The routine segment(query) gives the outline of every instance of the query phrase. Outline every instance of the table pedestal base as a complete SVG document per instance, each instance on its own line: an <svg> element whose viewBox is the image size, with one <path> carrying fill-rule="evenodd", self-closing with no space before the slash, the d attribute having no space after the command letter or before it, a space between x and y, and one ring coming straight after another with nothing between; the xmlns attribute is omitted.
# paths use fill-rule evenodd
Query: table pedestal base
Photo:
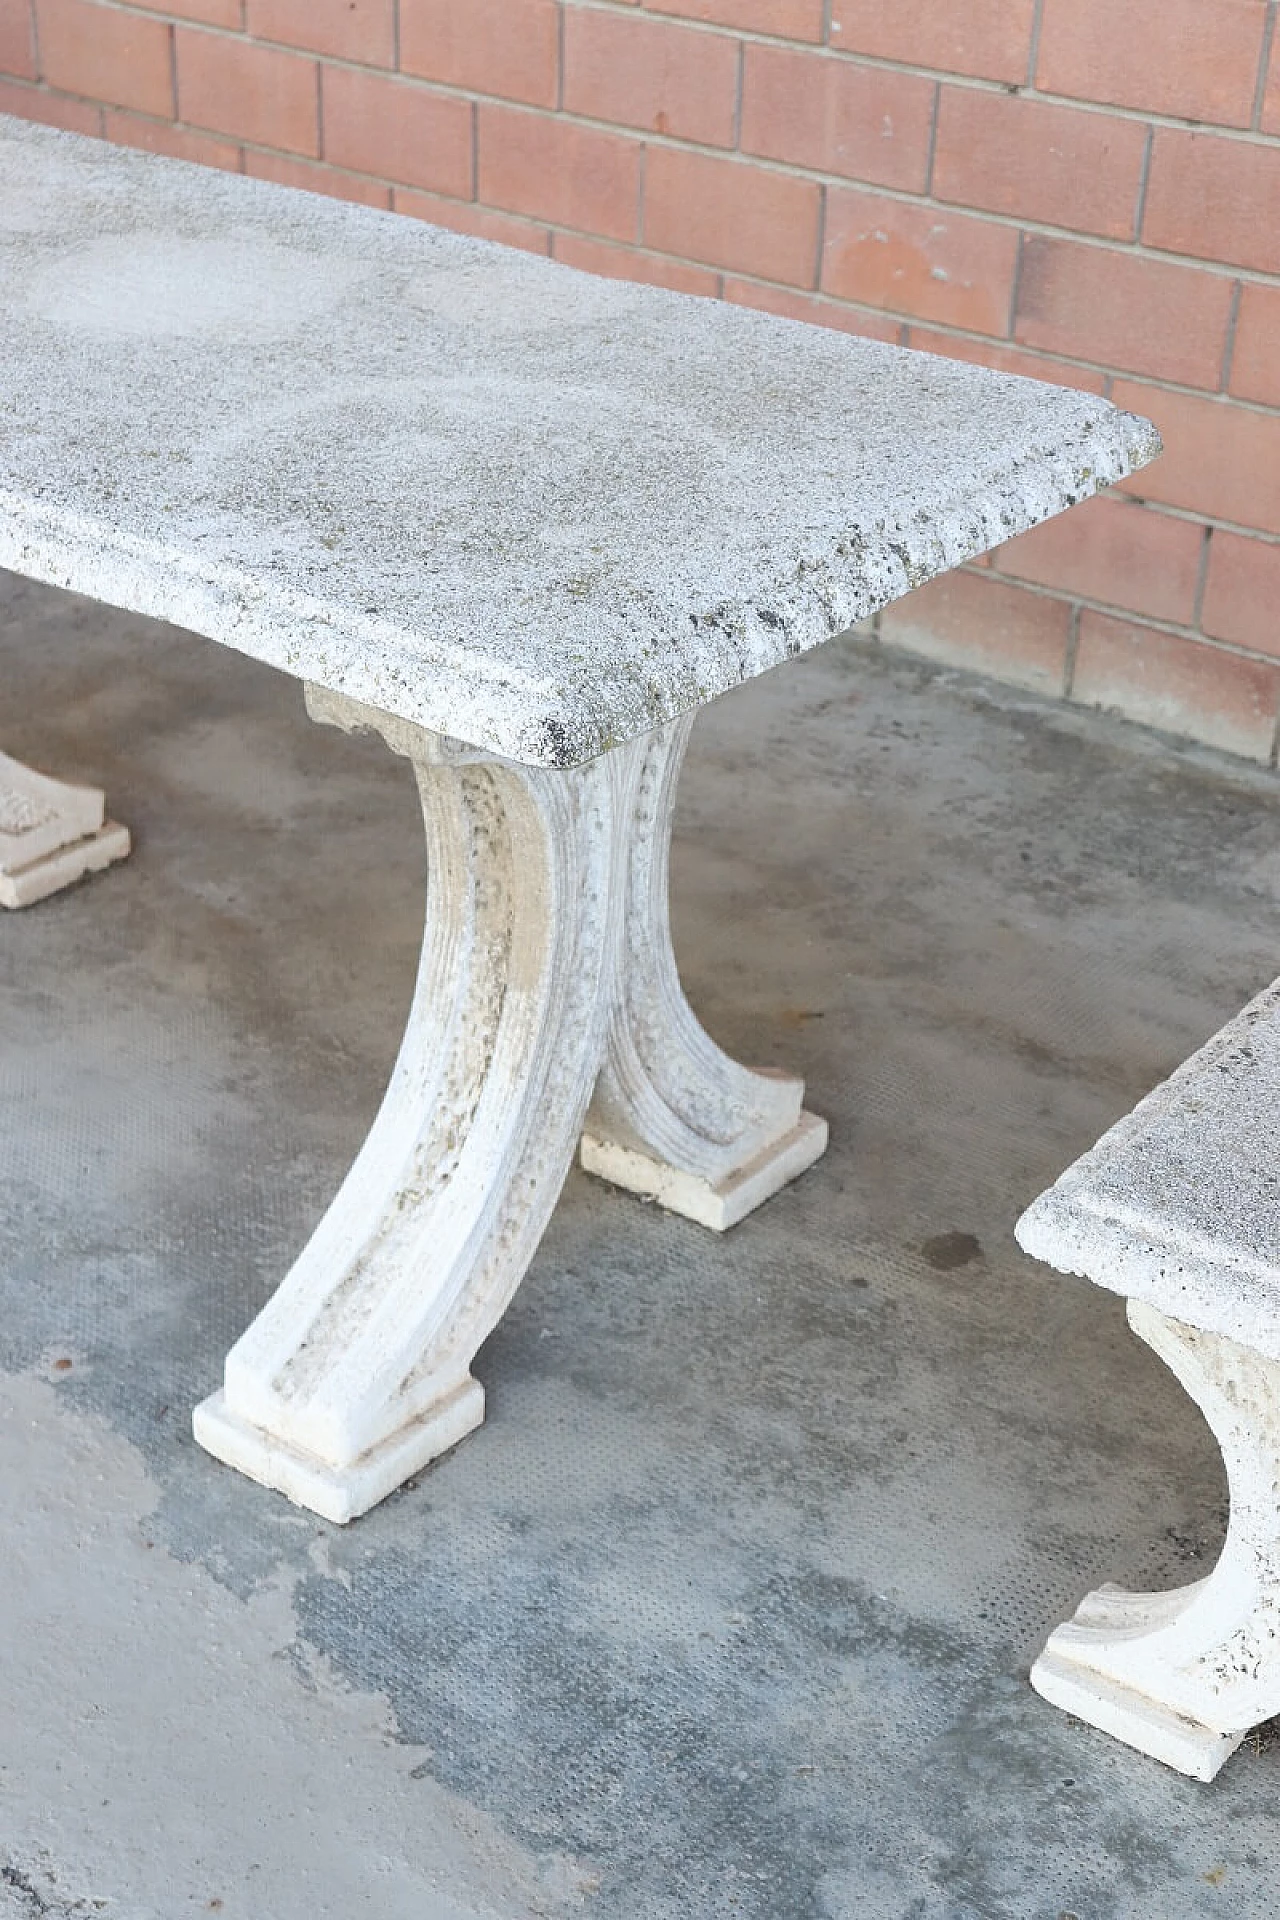
<svg viewBox="0 0 1280 1920"><path fill-rule="evenodd" d="M813 1164L826 1150L830 1131L826 1120L802 1110L795 1125L731 1172L712 1182L631 1148L584 1133L579 1157L584 1170L719 1233L733 1226Z"/></svg>
<svg viewBox="0 0 1280 1920"><path fill-rule="evenodd" d="M691 722L677 722L573 771L520 767L328 693L307 691L312 716L341 726L375 730L415 764L428 842L427 910L422 962L403 1044L381 1109L343 1187L288 1276L227 1357L223 1389L195 1410L196 1440L230 1465L336 1522L355 1517L481 1422L484 1394L469 1372L473 1355L501 1317L533 1256L587 1123L585 1154L605 1175L723 1228L814 1161L826 1144L826 1124L801 1111L801 1081L747 1070L725 1056L697 1023L679 986L667 923L667 858L675 783Z"/></svg>

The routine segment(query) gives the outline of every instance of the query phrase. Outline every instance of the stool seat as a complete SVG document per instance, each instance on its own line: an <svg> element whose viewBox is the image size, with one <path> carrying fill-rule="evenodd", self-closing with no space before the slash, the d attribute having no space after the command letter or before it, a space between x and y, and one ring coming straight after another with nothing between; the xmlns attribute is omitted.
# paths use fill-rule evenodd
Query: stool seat
<svg viewBox="0 0 1280 1920"><path fill-rule="evenodd" d="M1015 1230L1023 1249L1052 1266L1151 1305L1194 1327L1220 1334L1280 1360L1280 986L1276 981L1111 1129L1026 1211Z"/></svg>

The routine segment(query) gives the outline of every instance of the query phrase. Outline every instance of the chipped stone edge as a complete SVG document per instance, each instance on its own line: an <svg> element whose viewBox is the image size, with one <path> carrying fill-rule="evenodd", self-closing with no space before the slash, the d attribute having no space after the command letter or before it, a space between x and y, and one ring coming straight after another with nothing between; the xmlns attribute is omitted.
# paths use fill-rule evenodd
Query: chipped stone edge
<svg viewBox="0 0 1280 1920"><path fill-rule="evenodd" d="M168 543L139 539L106 522L0 489L0 566L140 614L173 622L294 675L435 731L462 738L524 765L564 768L579 765L701 705L748 678L726 662L713 664L696 689L615 688L614 711L592 710L581 694L487 661L475 649L431 637L431 657L422 658L423 636L408 636L396 622L344 610L296 589L268 586L237 568L216 566ZM831 539L827 557L809 562L776 591L787 610L784 639L748 604L704 611L739 624L761 671L824 642L916 587L1039 524L1146 465L1163 450L1153 423L1099 401L1099 412L1081 426L1073 444L1026 456L1006 474L987 478L921 524L886 521L874 530L878 560L899 583L888 593L870 587L865 576L868 534L857 527Z"/></svg>

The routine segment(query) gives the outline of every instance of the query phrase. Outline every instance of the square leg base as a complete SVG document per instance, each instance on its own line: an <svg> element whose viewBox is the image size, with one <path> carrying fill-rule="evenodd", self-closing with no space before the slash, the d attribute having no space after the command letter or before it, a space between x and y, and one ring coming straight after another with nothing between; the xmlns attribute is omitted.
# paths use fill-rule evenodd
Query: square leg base
<svg viewBox="0 0 1280 1920"><path fill-rule="evenodd" d="M825 1151L829 1138L828 1122L804 1110L795 1126L721 1181L715 1184L653 1159L635 1150L584 1133L580 1151L581 1165L588 1172L636 1194L655 1200L664 1208L719 1232L726 1231L813 1164Z"/></svg>
<svg viewBox="0 0 1280 1920"><path fill-rule="evenodd" d="M15 909L34 904L71 885L89 873L98 871L126 857L131 849L129 829L109 820L98 830L18 869L0 873L0 906Z"/></svg>
<svg viewBox="0 0 1280 1920"><path fill-rule="evenodd" d="M231 1412L221 1389L198 1405L193 1412L193 1437L208 1452L261 1485L284 1493L290 1500L338 1524L345 1524L370 1509L417 1471L452 1448L483 1422L485 1398L481 1383L469 1378L449 1397L349 1465L336 1468L290 1446Z"/></svg>
<svg viewBox="0 0 1280 1920"><path fill-rule="evenodd" d="M1204 1782L1211 1781L1244 1738L1244 1731L1227 1735L1186 1716L1090 1668L1055 1645L1053 1637L1032 1668L1030 1677L1033 1688L1052 1704L1177 1771Z"/></svg>

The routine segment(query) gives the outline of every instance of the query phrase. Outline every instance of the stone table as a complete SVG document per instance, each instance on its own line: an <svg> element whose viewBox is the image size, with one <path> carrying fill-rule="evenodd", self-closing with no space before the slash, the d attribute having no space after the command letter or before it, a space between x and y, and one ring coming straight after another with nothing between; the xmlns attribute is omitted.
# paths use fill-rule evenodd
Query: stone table
<svg viewBox="0 0 1280 1920"><path fill-rule="evenodd" d="M614 283L389 215L0 119L0 565L195 630L302 680L315 718L379 733L415 766L429 847L426 930L416 998L385 1102L343 1188L275 1295L228 1356L223 1388L195 1411L196 1436L213 1453L333 1520L351 1519L480 1422L484 1397L469 1365L523 1277L580 1140L588 1167L709 1225L728 1226L821 1154L827 1129L803 1110L800 1082L730 1061L703 1032L680 990L667 925L667 855L675 785L694 712L718 694L837 634L901 594L1122 478L1159 452L1155 429L1099 399L660 290Z"/></svg>

